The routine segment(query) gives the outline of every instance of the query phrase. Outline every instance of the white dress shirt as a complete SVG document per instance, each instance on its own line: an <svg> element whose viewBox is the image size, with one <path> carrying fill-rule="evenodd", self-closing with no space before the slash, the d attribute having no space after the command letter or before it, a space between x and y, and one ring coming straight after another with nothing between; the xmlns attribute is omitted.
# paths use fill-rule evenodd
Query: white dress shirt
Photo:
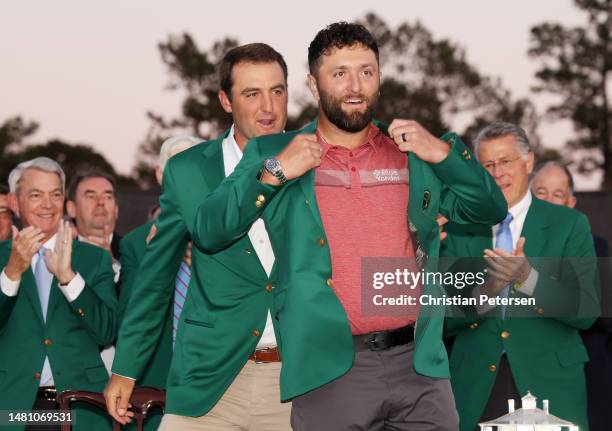
<svg viewBox="0 0 612 431"><path fill-rule="evenodd" d="M248 233L249 238L260 261L267 275L270 276L275 259L266 228L263 221L260 217L252 225ZM228 176L232 173L240 161L243 155L234 137L234 126L232 125L229 133L222 143L222 147L225 175ZM270 312L268 311L266 325L257 347L272 347L277 345Z"/></svg>
<svg viewBox="0 0 612 431"><path fill-rule="evenodd" d="M516 249L517 243L520 238L528 211L532 202L532 193L528 190L521 200L508 210L513 217L510 223L510 229L512 236L513 248ZM538 277L537 271L533 267L519 292L529 296L533 296ZM500 227L499 223L492 227L493 248L497 246L496 241L496 237ZM478 313L481 314L495 307L487 303L482 305L477 306ZM479 299L480 292L480 288L473 289L473 296Z"/></svg>

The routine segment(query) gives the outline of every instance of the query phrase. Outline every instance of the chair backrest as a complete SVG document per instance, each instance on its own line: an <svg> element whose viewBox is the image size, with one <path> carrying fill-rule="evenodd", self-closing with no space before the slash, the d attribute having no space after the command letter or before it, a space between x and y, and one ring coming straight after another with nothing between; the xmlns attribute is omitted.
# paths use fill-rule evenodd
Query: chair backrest
<svg viewBox="0 0 612 431"><path fill-rule="evenodd" d="M151 409L155 407L165 408L165 391L157 388L149 387L136 387L130 399L132 406L131 410L134 412L134 418L136 421L137 431L143 431L144 423L148 416ZM61 411L69 411L70 407L73 402L81 402L98 407L106 412L106 403L103 393L85 391L67 390L59 394L57 400ZM61 431L71 431L72 427L71 424L66 423L61 425ZM112 419L113 426L112 431L120 431L120 424Z"/></svg>

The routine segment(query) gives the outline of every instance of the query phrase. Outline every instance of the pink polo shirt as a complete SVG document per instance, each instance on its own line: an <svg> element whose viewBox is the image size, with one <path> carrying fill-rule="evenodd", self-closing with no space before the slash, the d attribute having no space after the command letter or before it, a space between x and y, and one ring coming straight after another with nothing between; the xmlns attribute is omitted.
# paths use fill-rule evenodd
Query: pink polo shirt
<svg viewBox="0 0 612 431"><path fill-rule="evenodd" d="M379 330L395 329L413 323L412 317L364 316L361 311L361 257L401 257L414 258L415 251L408 225L407 213L409 200L408 159L398 148L394 141L381 132L376 126L371 125L367 141L355 150L329 144L317 133L323 148L322 163L315 171L315 192L331 254L333 289L347 312L353 334L361 334Z"/></svg>

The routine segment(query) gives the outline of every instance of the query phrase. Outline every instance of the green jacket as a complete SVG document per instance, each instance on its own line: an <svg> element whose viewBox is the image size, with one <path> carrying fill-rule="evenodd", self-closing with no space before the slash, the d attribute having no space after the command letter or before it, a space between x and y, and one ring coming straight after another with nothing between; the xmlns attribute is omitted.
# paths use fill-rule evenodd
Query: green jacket
<svg viewBox="0 0 612 431"><path fill-rule="evenodd" d="M287 400L319 387L344 374L351 368L354 356L354 345L347 316L334 291L328 287L327 280L333 277L329 248L315 197L314 169L278 188L263 184L256 180L263 160L277 154L299 133L314 133L317 125L314 121L299 131L256 138L248 144L240 164L218 189L205 199L199 209L192 234L194 242L210 253L223 248L242 237L251 224L260 216L264 219L276 258L276 275L273 319L277 326L283 361L281 376L281 398ZM410 221L416 226L421 247L431 256L437 256L439 248L439 229L435 218L439 212L460 223L496 223L504 217L507 209L503 196L489 175L472 157L460 139L453 133L443 137L453 145L447 159L437 164L428 164L409 153L410 204L408 214ZM443 314L433 317L420 316L417 323L414 365L417 372L433 377L447 378L449 374L446 352L442 340ZM426 293L438 295L439 286L425 286Z"/></svg>
<svg viewBox="0 0 612 431"><path fill-rule="evenodd" d="M119 314L122 319L134 290L134 285L140 281L139 265L144 256L146 248L146 239L154 222L149 222L133 230L120 241L120 253L121 269L119 303ZM168 304L168 308L164 325L157 344L151 358L138 382L138 386L150 386L165 389L172 356L172 332L173 310L172 304ZM145 425L146 430L157 430L161 420L161 411L155 411L150 413ZM129 426L134 429L134 422Z"/></svg>
<svg viewBox="0 0 612 431"><path fill-rule="evenodd" d="M149 222L135 229L125 236L120 243L120 256L121 268L119 306L119 314L122 319L125 314L128 303L134 292L134 285L139 283L141 274L138 270L146 249L146 239L153 223ZM139 386L150 386L165 389L167 376L172 356L172 328L173 310L172 303L168 303L165 322L157 344L151 358L138 382ZM172 288L174 288L174 282L172 282Z"/></svg>
<svg viewBox="0 0 612 431"><path fill-rule="evenodd" d="M73 244L72 263L74 271L79 273L85 281L85 288L74 301L68 302L60 290L54 277L50 295L46 323L43 319L38 292L33 272L30 267L23 275L18 293L15 297L9 297L0 291L0 394L0 410L31 410L40 384L39 378L45 357L49 357L55 385L58 391L73 389L102 392L109 377L100 356L100 346L110 345L115 338L118 325L117 301L110 256L105 250L75 240ZM110 424L103 411L98 414L77 410L77 429L107 429ZM0 268L4 268L9 258L11 250L11 241L0 243Z"/></svg>
<svg viewBox="0 0 612 431"><path fill-rule="evenodd" d="M270 282L246 234L223 249L210 254L194 247L192 253L192 275L189 290L180 319L174 352L167 381L166 413L190 416L205 415L217 402L242 368L255 348L265 325L272 298L266 287ZM221 183L225 175L221 143L227 133L216 140L199 144L172 157L165 168L162 195L160 201L161 211L156 222L157 233L147 247L138 271L138 283L134 283L132 295L119 332L113 372L120 375L141 378L156 347L166 321L168 305L172 303L175 278L192 230L198 203Z"/></svg>
<svg viewBox="0 0 612 431"><path fill-rule="evenodd" d="M585 382L583 368L589 358L577 330L587 328L594 322L596 313L584 312L598 308L596 286L596 267L594 247L588 221L584 215L573 209L551 204L533 197L521 235L526 238L525 253L528 258L569 257L593 258L564 264L561 259L531 259L530 263L538 272L538 279L534 292L536 303L531 317L522 310L520 316L512 307L508 307L505 320L494 309L482 316L467 318L448 318L445 327L446 335L457 335L450 359L451 380L461 423L461 430L473 430L483 411L494 383L502 351L506 352L515 382L522 397L528 390L541 401L545 399L550 400L550 412L555 415L578 424L581 430L587 430ZM492 248L492 229L488 226L460 226L449 222L447 228L448 234L441 251L442 256L482 257L484 248ZM510 297L521 296L520 290L511 289ZM582 310L579 315L573 317L579 304ZM576 280L573 266L577 266L579 275Z"/></svg>

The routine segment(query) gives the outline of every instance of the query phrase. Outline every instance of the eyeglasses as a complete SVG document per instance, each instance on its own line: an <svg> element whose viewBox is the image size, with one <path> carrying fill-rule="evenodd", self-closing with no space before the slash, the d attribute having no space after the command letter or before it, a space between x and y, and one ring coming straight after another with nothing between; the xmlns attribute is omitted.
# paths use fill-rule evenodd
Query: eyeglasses
<svg viewBox="0 0 612 431"><path fill-rule="evenodd" d="M502 159L496 162L490 161L483 162L482 165L486 170L491 172L492 171L496 168L500 169L505 171L506 170L510 168L515 162L521 158L521 156L519 156L513 159Z"/></svg>

